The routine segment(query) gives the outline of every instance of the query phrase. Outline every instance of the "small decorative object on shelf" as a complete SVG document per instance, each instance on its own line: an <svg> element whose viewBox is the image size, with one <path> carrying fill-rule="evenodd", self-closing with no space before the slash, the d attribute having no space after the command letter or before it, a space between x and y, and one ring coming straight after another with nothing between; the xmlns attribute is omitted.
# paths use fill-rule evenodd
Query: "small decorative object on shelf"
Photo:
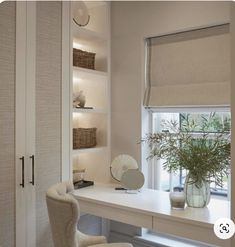
<svg viewBox="0 0 235 247"><path fill-rule="evenodd" d="M88 148L95 147L97 143L96 140L96 132L97 128L74 128L73 131L73 149Z"/></svg>
<svg viewBox="0 0 235 247"><path fill-rule="evenodd" d="M73 180L74 188L77 189L89 186L94 185L94 183L95 182L91 181L84 180L85 169L80 169L76 170L73 170Z"/></svg>
<svg viewBox="0 0 235 247"><path fill-rule="evenodd" d="M75 108L80 109L85 109L83 110L90 109L95 109L92 107L82 107L77 105Z"/></svg>
<svg viewBox="0 0 235 247"><path fill-rule="evenodd" d="M184 209L185 205L185 199L186 201L185 194L184 192L177 191L173 191L172 193L171 191L169 195L171 207L173 209Z"/></svg>
<svg viewBox="0 0 235 247"><path fill-rule="evenodd" d="M90 17L88 9L86 5L83 1L77 1L73 3L73 20L78 26L83 27L87 25L89 23Z"/></svg>
<svg viewBox="0 0 235 247"><path fill-rule="evenodd" d="M94 185L94 182L92 181L83 180L81 181L75 182L74 184L74 188L77 189L78 189Z"/></svg>
<svg viewBox="0 0 235 247"><path fill-rule="evenodd" d="M74 170L73 171L73 181L74 183L80 181L84 180L85 169L76 169Z"/></svg>
<svg viewBox="0 0 235 247"><path fill-rule="evenodd" d="M78 49L73 48L73 66L81 67L89 69L95 69L95 53L85 51Z"/></svg>
<svg viewBox="0 0 235 247"><path fill-rule="evenodd" d="M74 93L73 96L73 107L80 108L78 107L83 108L85 107L86 99L85 94L84 96L83 91L79 91L78 93Z"/></svg>

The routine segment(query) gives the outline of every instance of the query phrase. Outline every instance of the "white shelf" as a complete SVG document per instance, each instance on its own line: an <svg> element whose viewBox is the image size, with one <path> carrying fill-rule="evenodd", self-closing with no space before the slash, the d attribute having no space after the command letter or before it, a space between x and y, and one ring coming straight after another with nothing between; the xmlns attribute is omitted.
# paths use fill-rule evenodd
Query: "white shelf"
<svg viewBox="0 0 235 247"><path fill-rule="evenodd" d="M107 148L106 146L99 146L92 148L76 149L73 150L73 156L80 155L78 154L85 153L92 153L105 151Z"/></svg>
<svg viewBox="0 0 235 247"><path fill-rule="evenodd" d="M87 4L88 9L90 9L98 7L105 6L109 5L109 2L103 1L86 1L86 6Z"/></svg>
<svg viewBox="0 0 235 247"><path fill-rule="evenodd" d="M102 114L106 114L107 112L107 110L105 109L96 109L98 108L93 109L79 108L73 108L73 113L93 113Z"/></svg>
<svg viewBox="0 0 235 247"><path fill-rule="evenodd" d="M75 76L81 78L88 77L86 76L90 77L92 76L95 77L103 77L107 78L108 74L107 72L96 70L89 69L73 66L74 77Z"/></svg>

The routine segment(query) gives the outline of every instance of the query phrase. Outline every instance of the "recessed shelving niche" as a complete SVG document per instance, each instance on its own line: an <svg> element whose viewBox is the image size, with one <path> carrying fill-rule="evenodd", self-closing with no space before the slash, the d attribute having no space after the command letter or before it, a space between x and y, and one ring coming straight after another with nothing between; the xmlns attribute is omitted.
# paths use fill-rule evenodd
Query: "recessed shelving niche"
<svg viewBox="0 0 235 247"><path fill-rule="evenodd" d="M107 73L90 70L76 67L74 67L73 74L73 92L77 92L82 91L86 98L86 106L95 108L94 109L94 110L99 109L105 111L107 108L107 88L108 78ZM84 110L83 108L81 111Z"/></svg>
<svg viewBox="0 0 235 247"><path fill-rule="evenodd" d="M73 22L72 26L73 34L73 47L79 49L86 51L96 53L95 66L95 70L103 71L107 72L108 68L108 64L109 28L109 8L107 3L98 1L94 2L87 1L89 2L85 2L89 10L90 18L88 25L84 27L80 27Z"/></svg>
<svg viewBox="0 0 235 247"><path fill-rule="evenodd" d="M96 135L97 142L97 146L107 146L107 114L93 113L82 113L78 112L80 113L73 113L73 128L92 128L96 127L97 128Z"/></svg>
<svg viewBox="0 0 235 247"><path fill-rule="evenodd" d="M97 147L72 150L73 169L86 169L85 175L85 179L102 182L106 181L107 183L110 178L109 172L110 156L110 91L110 64L110 21L109 17L110 9L109 3L100 1L88 2L85 1L89 11L90 19L88 25L84 27L80 27L72 20L72 42L71 47L83 50L84 51L96 53L95 60L95 70L73 66L73 78L72 82L73 94L82 91L86 98L85 108L73 108L72 113L72 128L97 128L97 133L96 137L97 143ZM71 3L73 8L73 3Z"/></svg>
<svg viewBox="0 0 235 247"><path fill-rule="evenodd" d="M110 181L110 172L109 167L107 167L108 162L109 164L109 158L107 155L107 149L101 147L99 151L89 152L83 152L73 156L74 169L85 169L85 174L84 179L86 180L90 180L92 181L105 183Z"/></svg>

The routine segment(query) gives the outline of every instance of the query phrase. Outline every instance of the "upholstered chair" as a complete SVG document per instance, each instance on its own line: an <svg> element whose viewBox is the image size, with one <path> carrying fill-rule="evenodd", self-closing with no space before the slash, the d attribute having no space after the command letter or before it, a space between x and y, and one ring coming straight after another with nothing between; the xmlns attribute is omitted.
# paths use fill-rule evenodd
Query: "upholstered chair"
<svg viewBox="0 0 235 247"><path fill-rule="evenodd" d="M74 188L72 182L63 182L53 186L49 188L46 194L46 199L53 240L55 247L87 247L92 245L92 247L132 247L132 245L127 243L106 244L107 240L104 236L93 236L84 234L77 230L77 226L80 215L80 211L78 202L73 196L69 194Z"/></svg>

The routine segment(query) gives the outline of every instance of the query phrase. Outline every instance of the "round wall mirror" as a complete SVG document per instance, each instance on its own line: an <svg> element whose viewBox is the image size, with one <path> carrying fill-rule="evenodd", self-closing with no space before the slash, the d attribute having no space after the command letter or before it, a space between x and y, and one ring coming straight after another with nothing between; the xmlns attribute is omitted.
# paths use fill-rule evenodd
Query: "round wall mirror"
<svg viewBox="0 0 235 247"><path fill-rule="evenodd" d="M123 174L121 179L121 183L124 188L128 190L139 190L144 185L144 181L145 181L143 173L137 169L130 169L126 171Z"/></svg>

